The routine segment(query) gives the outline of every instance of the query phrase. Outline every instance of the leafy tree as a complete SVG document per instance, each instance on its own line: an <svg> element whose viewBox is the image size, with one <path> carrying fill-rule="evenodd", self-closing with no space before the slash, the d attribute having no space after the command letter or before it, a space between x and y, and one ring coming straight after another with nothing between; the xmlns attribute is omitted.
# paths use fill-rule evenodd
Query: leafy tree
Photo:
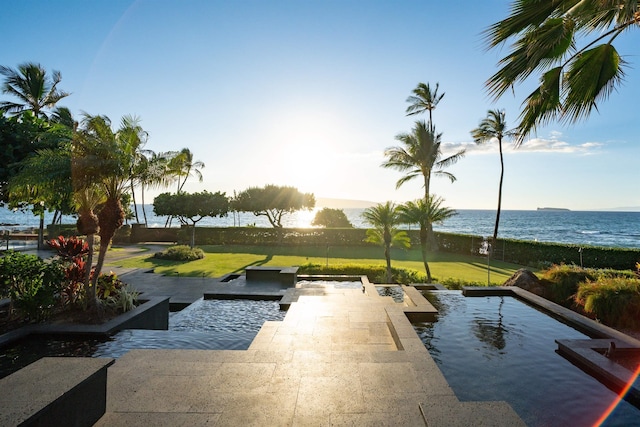
<svg viewBox="0 0 640 427"><path fill-rule="evenodd" d="M507 130L506 115L504 111L495 110L491 110L487 112L487 117L480 122L479 127L471 131L471 134L477 144L485 143L493 139L497 140L499 148L501 170L500 175L498 197L498 202L493 237L493 243L497 238L501 211L502 191L504 172L504 164L502 144L503 138L511 138L515 136L514 131Z"/></svg>
<svg viewBox="0 0 640 427"><path fill-rule="evenodd" d="M22 161L39 150L48 149L55 149L62 144L70 140L70 132L64 126L54 125L41 118L36 118L32 112L27 111L18 116L7 117L0 113L0 203L8 203L8 183L11 177L18 173Z"/></svg>
<svg viewBox="0 0 640 427"><path fill-rule="evenodd" d="M561 0L546 2L535 0L516 0L512 3L510 15L485 30L486 41L491 49L512 40L510 53L499 61L500 68L486 83L489 94L497 99L516 84L521 83L534 73L541 73L539 86L525 99L518 127L518 144L539 126L555 120L574 122L588 117L599 101L604 100L623 81L626 62L612 44L619 36L631 29L637 29L640 18L637 1L595 1Z"/></svg>
<svg viewBox="0 0 640 427"><path fill-rule="evenodd" d="M421 250L423 262L427 276L427 283L432 283L432 278L427 258L428 229L431 224L442 222L457 213L453 210L442 206L443 200L444 199L431 195L426 199L420 199L408 202L398 207L399 215L399 222L407 224L418 224L420 228L420 238Z"/></svg>
<svg viewBox="0 0 640 427"><path fill-rule="evenodd" d="M56 103L70 94L63 91L59 91L57 87L61 80L61 75L59 71L53 71L50 79L46 71L40 64L27 62L19 65L17 69L13 69L5 66L0 66L0 74L4 75L5 79L2 89L2 93L10 95L20 100L16 102L4 101L0 103L0 109L12 113L20 114L24 111L32 111L36 117L47 117L46 110L54 107Z"/></svg>
<svg viewBox="0 0 640 427"><path fill-rule="evenodd" d="M267 185L262 188L255 187L249 188L239 193L234 201L234 209L240 212L252 212L257 216L266 216L271 225L275 228L282 228L282 217L286 214L295 212L299 210L306 209L311 210L315 205L315 198L313 194L309 193L302 193L295 188L288 186Z"/></svg>
<svg viewBox="0 0 640 427"><path fill-rule="evenodd" d="M191 248L195 247L195 229L196 223L206 217L221 217L226 216L229 210L229 200L225 193L218 192L214 193L203 191L204 192L190 194L182 192L176 194L166 193L162 193L154 199L154 214L161 216L172 216L177 217L184 221L191 221L192 227Z"/></svg>
<svg viewBox="0 0 640 427"><path fill-rule="evenodd" d="M434 126L432 118L432 113L433 111L444 96L444 93L438 94L439 85L437 82L433 91L429 84L419 83L416 88L412 91L413 95L409 96L406 101L410 103L410 105L406 110L407 115L414 115L428 111L429 117L429 127L432 132L434 132Z"/></svg>
<svg viewBox="0 0 640 427"><path fill-rule="evenodd" d="M325 208L317 212L311 224L315 226L321 226L329 228L352 228L353 226L350 222L342 209Z"/></svg>
<svg viewBox="0 0 640 427"><path fill-rule="evenodd" d="M386 282L390 284L392 279L391 262L391 247L396 246L406 248L410 247L410 240L406 232L398 230L397 226L400 222L399 211L395 204L391 202L387 202L384 204L380 204L366 209L362 215L366 222L375 227L367 230L367 241L373 243L383 245L386 264Z"/></svg>

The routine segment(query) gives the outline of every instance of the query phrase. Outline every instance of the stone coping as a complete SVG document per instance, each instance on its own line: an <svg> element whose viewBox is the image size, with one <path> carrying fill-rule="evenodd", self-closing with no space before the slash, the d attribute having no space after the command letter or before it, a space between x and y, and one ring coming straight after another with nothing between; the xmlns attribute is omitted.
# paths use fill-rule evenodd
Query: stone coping
<svg viewBox="0 0 640 427"><path fill-rule="evenodd" d="M102 324L75 324L61 323L31 324L4 334L0 335L0 347L32 334L96 335L107 336L124 329L168 329L169 297L151 297L133 310L122 314Z"/></svg>

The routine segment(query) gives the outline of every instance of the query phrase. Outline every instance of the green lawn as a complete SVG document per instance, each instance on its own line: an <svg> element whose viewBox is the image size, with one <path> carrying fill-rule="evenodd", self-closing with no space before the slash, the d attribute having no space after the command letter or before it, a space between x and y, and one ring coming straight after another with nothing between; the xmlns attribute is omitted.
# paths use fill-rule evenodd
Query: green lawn
<svg viewBox="0 0 640 427"><path fill-rule="evenodd" d="M112 261L106 265L119 267L153 269L155 273L166 275L180 274L185 276L210 277L219 277L233 273L243 273L247 266L297 266L308 263L336 265L343 264L384 265L383 250L379 247L331 247L327 248L302 246L298 247L221 246L200 246L205 252L205 259L185 263L154 259L151 253ZM429 253L428 261L433 275L438 281L450 278L466 281L487 283L487 269L486 258L459 255L440 252ZM394 249L392 253L392 266L406 268L424 272L419 249L404 250ZM491 266L491 283L501 284L522 266L493 260Z"/></svg>

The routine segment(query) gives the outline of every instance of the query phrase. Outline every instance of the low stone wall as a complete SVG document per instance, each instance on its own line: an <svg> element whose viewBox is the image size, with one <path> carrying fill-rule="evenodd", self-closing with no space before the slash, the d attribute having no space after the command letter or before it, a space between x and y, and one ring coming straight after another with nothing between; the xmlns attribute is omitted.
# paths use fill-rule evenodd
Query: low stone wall
<svg viewBox="0 0 640 427"><path fill-rule="evenodd" d="M43 358L0 380L0 419L0 425L5 426L21 425L26 426L93 426L102 416L106 410L107 368L115 361L110 358L80 358L49 357Z"/></svg>

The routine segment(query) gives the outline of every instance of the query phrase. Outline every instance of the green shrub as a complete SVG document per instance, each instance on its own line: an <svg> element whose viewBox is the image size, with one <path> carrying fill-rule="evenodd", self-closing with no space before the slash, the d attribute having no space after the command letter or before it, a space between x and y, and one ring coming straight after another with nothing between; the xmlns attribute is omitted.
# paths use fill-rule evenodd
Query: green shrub
<svg viewBox="0 0 640 427"><path fill-rule="evenodd" d="M571 307L574 301L574 298L580 284L588 281L592 281L596 279L596 274L595 270L581 268L577 266L563 265L555 265L541 273L541 279L548 289L548 294L551 300L566 307Z"/></svg>
<svg viewBox="0 0 640 427"><path fill-rule="evenodd" d="M483 287L487 286L487 282L470 281L454 278L447 278L442 280L438 280L434 279L434 282L442 285L450 290L461 290L464 286Z"/></svg>
<svg viewBox="0 0 640 427"><path fill-rule="evenodd" d="M50 315L59 298L61 285L64 279L64 268L60 262L55 261L48 263L36 256L12 251L8 251L0 260L0 284L3 293L8 294L14 307L25 317L34 321L42 321Z"/></svg>
<svg viewBox="0 0 640 427"><path fill-rule="evenodd" d="M308 263L300 266L298 273L310 275L342 275L367 276L370 281L374 283L386 283L386 267L381 265L340 264L327 266L319 264ZM426 275L415 270L411 269L396 268L392 267L392 283L402 284L419 283L424 283L426 279Z"/></svg>
<svg viewBox="0 0 640 427"><path fill-rule="evenodd" d="M628 328L637 329L640 325L640 279L634 278L614 277L616 278L602 278L597 281L581 284L576 294L575 301L582 306L585 312L593 315L597 319L610 326L618 328Z"/></svg>
<svg viewBox="0 0 640 427"><path fill-rule="evenodd" d="M199 248L192 248L186 245L180 245L171 247L164 251L155 253L154 257L159 259L179 261L192 261L204 258L204 252Z"/></svg>

